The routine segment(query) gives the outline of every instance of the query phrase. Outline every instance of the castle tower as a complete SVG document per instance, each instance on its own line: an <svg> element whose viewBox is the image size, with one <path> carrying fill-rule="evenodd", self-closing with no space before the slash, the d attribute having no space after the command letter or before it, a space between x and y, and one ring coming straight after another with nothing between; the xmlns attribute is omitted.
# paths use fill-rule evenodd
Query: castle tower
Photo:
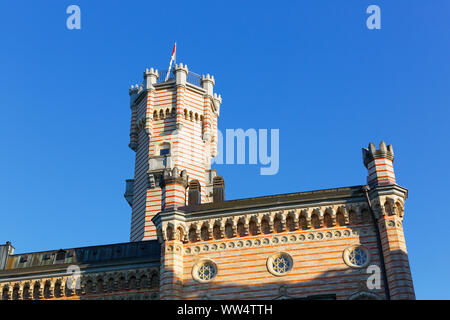
<svg viewBox="0 0 450 320"><path fill-rule="evenodd" d="M136 241L156 239L156 229L151 219L160 211L185 205L188 182L194 179L199 181L201 192L201 203L211 202L213 197L213 179L216 175L214 170L211 170L211 161L217 152L217 124L222 98L212 91L215 83L213 75L200 76L188 70L187 66L179 63L166 79L167 72L160 73L152 68L144 71L144 82L140 85L133 86L129 89L131 114L130 148L136 152L134 179L127 180L125 196L132 209L130 241Z"/></svg>
<svg viewBox="0 0 450 320"><path fill-rule="evenodd" d="M390 295L390 299L415 299L413 284L403 229L404 206L408 190L396 184L393 166L394 155L392 145L387 146L382 140L379 146L379 150L376 149L374 144L370 143L368 148L363 148L363 160L365 165L368 170L368 182L370 189L368 193L370 201L378 226L383 254L388 285Z"/></svg>

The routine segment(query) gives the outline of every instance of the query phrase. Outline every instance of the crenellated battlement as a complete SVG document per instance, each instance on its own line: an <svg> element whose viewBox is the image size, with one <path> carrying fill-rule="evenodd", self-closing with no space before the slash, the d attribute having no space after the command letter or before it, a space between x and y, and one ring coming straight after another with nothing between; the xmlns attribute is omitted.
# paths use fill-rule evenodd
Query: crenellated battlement
<svg viewBox="0 0 450 320"><path fill-rule="evenodd" d="M394 184L396 183L394 170L393 165L394 157L394 153L392 145L386 146L385 142L381 141L378 151L375 146L371 141L368 147L362 149L363 156L363 160L364 164L368 171L367 183L372 187L380 185Z"/></svg>
<svg viewBox="0 0 450 320"><path fill-rule="evenodd" d="M221 104L222 102L222 98L220 94L218 96L215 92L213 95L213 97L214 99Z"/></svg>
<svg viewBox="0 0 450 320"><path fill-rule="evenodd" d="M129 199L132 204L132 211L130 241L156 239L156 229L150 218L162 210L167 210L185 205L187 194L186 187L191 180L196 180L201 187L199 193L199 203L207 203L213 201L213 192L207 188L206 174L211 168L212 160L217 151L218 139L213 139L216 135L222 99L221 95L214 92L215 78L211 74L201 75L189 70L188 65L178 62L168 70L159 70L154 67L144 68L142 82L129 88L131 114L130 137L129 147L136 153L134 184L133 196L128 191Z"/></svg>
<svg viewBox="0 0 450 320"><path fill-rule="evenodd" d="M159 76L159 74L157 69L150 68L149 70L147 67L144 73L144 77L150 75L154 75L157 79Z"/></svg>
<svg viewBox="0 0 450 320"><path fill-rule="evenodd" d="M212 76L209 74L205 75L207 76L204 75L202 76L201 81L204 82L210 82L214 85L215 85L215 81L214 76Z"/></svg>
<svg viewBox="0 0 450 320"><path fill-rule="evenodd" d="M188 67L187 65L183 65L183 63L178 63L180 64L175 64L175 71L177 71L182 70L186 72L186 74L189 72Z"/></svg>
<svg viewBox="0 0 450 320"><path fill-rule="evenodd" d="M379 149L377 150L375 146L372 142L369 144L368 148L363 148L362 150L363 154L363 158L364 164L367 168L369 163L375 159L383 158L387 158L393 162L394 160L394 153L392 145L385 146L387 144L383 141L381 141L379 145Z"/></svg>
<svg viewBox="0 0 450 320"><path fill-rule="evenodd" d="M130 95L134 94L138 93L140 88L141 88L140 85L136 84L137 85L131 85L130 89L129 90L129 95L132 96Z"/></svg>

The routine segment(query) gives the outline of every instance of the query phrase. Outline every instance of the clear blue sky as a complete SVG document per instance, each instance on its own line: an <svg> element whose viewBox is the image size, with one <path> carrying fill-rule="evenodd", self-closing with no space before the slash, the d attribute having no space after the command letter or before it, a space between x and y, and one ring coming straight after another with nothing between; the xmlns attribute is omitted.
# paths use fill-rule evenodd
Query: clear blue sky
<svg viewBox="0 0 450 320"><path fill-rule="evenodd" d="M218 171L226 178L226 199L231 199L366 184L366 170L362 164L361 148L383 140L394 146L397 182L410 190L406 205L405 230L416 294L419 299L450 299L449 250L448 226L450 222L448 184L450 93L450 2L446 0L397 1L234 1L41 1L4 1L0 7L0 242L12 241L18 252L54 249L128 241L131 210L123 197L125 179L133 177L134 153L128 148L130 115L128 89L131 84L140 82L145 67L167 68L173 42L178 41L177 59L196 73L212 73L216 79L216 90L223 98L219 128L280 128L280 172L273 176L259 176L259 166L217 166ZM74 3L81 7L82 29L70 31L66 27L66 7ZM380 5L382 30L366 29L366 8L371 4Z"/></svg>

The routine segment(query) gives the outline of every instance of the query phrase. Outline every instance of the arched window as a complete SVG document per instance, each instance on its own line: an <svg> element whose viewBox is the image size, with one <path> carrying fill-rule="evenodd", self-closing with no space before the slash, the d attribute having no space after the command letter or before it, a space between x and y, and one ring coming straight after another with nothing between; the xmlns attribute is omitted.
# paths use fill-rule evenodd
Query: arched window
<svg viewBox="0 0 450 320"><path fill-rule="evenodd" d="M318 214L313 214L311 218L311 223L314 228L317 229L321 227L320 225L320 221L318 216L316 215Z"/></svg>
<svg viewBox="0 0 450 320"><path fill-rule="evenodd" d="M340 226L345 226L345 218L343 213L342 212L338 212L337 215L337 225Z"/></svg>
<svg viewBox="0 0 450 320"><path fill-rule="evenodd" d="M157 273L153 273L151 276L150 281L150 287L153 288L158 288L159 286L159 277Z"/></svg>
<svg viewBox="0 0 450 320"><path fill-rule="evenodd" d="M197 237L197 233L194 227L192 227L189 231L189 241L192 242L196 242L198 240Z"/></svg>
<svg viewBox="0 0 450 320"><path fill-rule="evenodd" d="M159 155L162 156L166 155L170 155L171 151L170 144L166 142L159 145Z"/></svg>
<svg viewBox="0 0 450 320"><path fill-rule="evenodd" d="M44 286L44 298L48 299L48 297L49 299L51 294L50 289L50 283L51 282L47 281Z"/></svg>
<svg viewBox="0 0 450 320"><path fill-rule="evenodd" d="M133 290L136 289L137 285L136 277L135 276L131 276L129 280L129 289Z"/></svg>
<svg viewBox="0 0 450 320"><path fill-rule="evenodd" d="M97 281L96 292L99 293L103 293L104 291L104 283L102 278L99 278Z"/></svg>
<svg viewBox="0 0 450 320"><path fill-rule="evenodd" d="M295 221L293 216L289 215L286 220L286 224L290 232L291 231L295 231L297 226L295 225Z"/></svg>
<svg viewBox="0 0 450 320"><path fill-rule="evenodd" d="M330 213L326 213L324 216L324 222L325 226L329 228L333 226L332 218L331 217Z"/></svg>
<svg viewBox="0 0 450 320"><path fill-rule="evenodd" d="M203 227L202 225L201 232L201 237L203 241L206 241L210 239L209 231L207 226L205 224Z"/></svg>
<svg viewBox="0 0 450 320"><path fill-rule="evenodd" d="M179 227L178 227L175 233L174 238L175 240L180 241L184 241L184 232L183 228Z"/></svg>
<svg viewBox="0 0 450 320"><path fill-rule="evenodd" d="M56 297L60 297L62 296L61 283L59 280L55 283L54 290L54 296Z"/></svg>
<svg viewBox="0 0 450 320"><path fill-rule="evenodd" d="M170 241L174 240L174 235L173 228L172 226L168 226L166 230L166 237L168 241Z"/></svg>
<svg viewBox="0 0 450 320"><path fill-rule="evenodd" d="M19 287L17 284L13 289L12 300L19 300Z"/></svg>
<svg viewBox="0 0 450 320"><path fill-rule="evenodd" d="M139 286L141 289L144 288L148 288L148 279L146 275L142 275L140 278L140 281Z"/></svg>
<svg viewBox="0 0 450 320"><path fill-rule="evenodd" d="M228 238L232 238L234 236L233 227L232 223L230 222L228 222L225 227L225 233L227 237Z"/></svg>
<svg viewBox="0 0 450 320"><path fill-rule="evenodd" d="M33 299L40 299L40 284L41 283L37 282L34 284L33 291Z"/></svg>
<svg viewBox="0 0 450 320"><path fill-rule="evenodd" d="M213 229L213 233L214 239L221 239L222 237L221 233L220 226L216 224L217 225L214 225Z"/></svg>
<svg viewBox="0 0 450 320"><path fill-rule="evenodd" d="M9 298L9 288L8 286L4 286L2 292L2 300L8 300Z"/></svg>
<svg viewBox="0 0 450 320"><path fill-rule="evenodd" d="M121 276L118 281L118 289L121 290L125 290L126 288L126 281L124 277L125 276Z"/></svg>
<svg viewBox="0 0 450 320"><path fill-rule="evenodd" d="M258 230L257 225L255 220L251 220L249 224L249 230L251 235L256 235L258 234Z"/></svg>
<svg viewBox="0 0 450 320"><path fill-rule="evenodd" d="M386 201L384 205L384 207L386 215L391 215L395 212L393 212L393 208L390 202L388 201Z"/></svg>
<svg viewBox="0 0 450 320"><path fill-rule="evenodd" d="M305 219L305 216L301 216L299 219L299 224L302 230L304 230L308 229L306 217Z"/></svg>
<svg viewBox="0 0 450 320"><path fill-rule="evenodd" d="M245 227L243 222L241 221L240 221L237 226L237 230L238 234L240 237L244 237L246 232L245 231Z"/></svg>
<svg viewBox="0 0 450 320"><path fill-rule="evenodd" d="M158 114L156 110L153 112L153 120L158 120Z"/></svg>
<svg viewBox="0 0 450 320"><path fill-rule="evenodd" d="M92 280L88 280L86 284L86 293L93 293L94 291L94 287L93 282ZM44 290L45 292L45 288L44 286ZM47 284L46 285L47 287ZM45 296L45 293L44 294Z"/></svg>
<svg viewBox="0 0 450 320"><path fill-rule="evenodd" d="M270 227L269 222L267 218L263 218L261 224L261 228L263 233L265 234L269 234L270 232Z"/></svg>
<svg viewBox="0 0 450 320"><path fill-rule="evenodd" d="M112 277L108 279L108 290L109 292L113 292L115 289L114 279Z"/></svg>
<svg viewBox="0 0 450 320"><path fill-rule="evenodd" d="M30 300L31 297L30 292L30 286L29 284L25 284L23 290L23 300Z"/></svg>
<svg viewBox="0 0 450 320"><path fill-rule="evenodd" d="M275 232L279 233L283 231L282 225L281 221L279 217L275 217L274 222L274 226Z"/></svg>

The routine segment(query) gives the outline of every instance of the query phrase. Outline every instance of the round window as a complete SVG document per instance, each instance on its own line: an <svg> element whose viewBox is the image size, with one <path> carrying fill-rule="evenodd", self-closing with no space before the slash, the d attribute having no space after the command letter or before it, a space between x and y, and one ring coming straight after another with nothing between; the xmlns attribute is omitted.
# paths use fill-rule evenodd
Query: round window
<svg viewBox="0 0 450 320"><path fill-rule="evenodd" d="M267 259L267 268L269 272L276 276L283 276L287 274L291 271L293 266L293 262L292 258L289 254L282 252L278 253L271 256Z"/></svg>
<svg viewBox="0 0 450 320"><path fill-rule="evenodd" d="M354 245L356 246L352 246L345 249L343 255L344 262L351 267L356 268L362 268L368 265L370 258L370 254L368 250L368 249L362 246Z"/></svg>
<svg viewBox="0 0 450 320"><path fill-rule="evenodd" d="M195 280L199 282L204 283L212 281L213 279L217 274L217 266L212 260L208 259L204 259L199 262L195 265L194 266L192 270L192 275L194 279Z"/></svg>

